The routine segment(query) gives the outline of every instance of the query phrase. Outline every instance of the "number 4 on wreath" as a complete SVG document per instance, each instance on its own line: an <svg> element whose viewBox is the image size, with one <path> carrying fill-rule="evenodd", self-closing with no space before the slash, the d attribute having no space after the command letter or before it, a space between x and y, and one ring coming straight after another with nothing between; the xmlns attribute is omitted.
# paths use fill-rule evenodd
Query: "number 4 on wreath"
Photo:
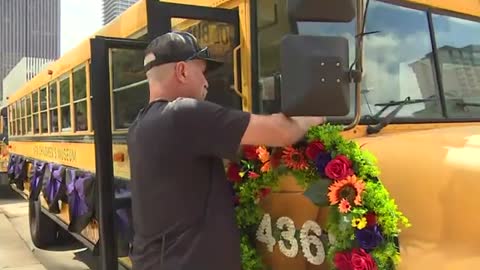
<svg viewBox="0 0 480 270"><path fill-rule="evenodd" d="M257 239L258 241L266 244L268 251L273 252L273 248L276 243L276 241L272 234L271 218L269 214L265 214L262 219L261 223L260 223L256 233Z"/></svg>

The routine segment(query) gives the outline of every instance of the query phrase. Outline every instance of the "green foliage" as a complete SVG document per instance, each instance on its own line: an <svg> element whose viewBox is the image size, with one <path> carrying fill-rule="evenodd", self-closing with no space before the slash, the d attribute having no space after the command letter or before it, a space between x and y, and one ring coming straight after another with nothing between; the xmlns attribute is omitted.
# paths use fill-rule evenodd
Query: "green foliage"
<svg viewBox="0 0 480 270"><path fill-rule="evenodd" d="M403 215L398 209L393 199L390 199L389 193L382 184L381 182L367 182L365 191L363 194L363 206L378 214L378 222L382 228L383 234L388 237L397 235L401 231L398 227L399 223L403 223L406 227L410 226L407 219Z"/></svg>
<svg viewBox="0 0 480 270"><path fill-rule="evenodd" d="M263 270L264 266L261 258L254 246L254 245L251 244L250 240L247 235L242 235L241 239L242 265L242 270Z"/></svg>
<svg viewBox="0 0 480 270"><path fill-rule="evenodd" d="M393 270L395 269L395 265L399 264L400 259L400 255L394 243L390 242L388 242L388 243L377 249L373 250L371 254L372 256L375 260L378 266L378 269Z"/></svg>
<svg viewBox="0 0 480 270"><path fill-rule="evenodd" d="M356 142L347 140L341 136L342 126L327 124L311 128L306 135L307 142L320 141L333 158L339 155L345 155L351 162L357 181L365 187L360 195L361 199L360 205L351 203L351 207L347 213L340 213L338 205L331 205L328 197L329 187L334 180L321 178L317 172L315 164L310 161L308 169L302 170L288 168L285 164L281 163L276 167L266 172L259 170L263 166L263 162L244 159L240 162L242 180L234 184L234 189L241 203L236 207L237 222L242 232L241 245L243 270L261 270L265 269L260 257L254 246L255 233L264 213L259 204L262 197L262 191L269 189L274 190L278 188L278 180L281 175L292 174L296 179L298 184L305 189L304 195L310 199L315 205L330 208L326 230L335 239L331 244L323 238L327 251L327 259L335 270L333 259L337 252L344 252L360 246L359 242L356 238L356 231L362 230L351 225L361 220L365 221L368 214L374 213L384 241L371 251L370 255L375 261L379 269L394 270L401 258L395 245L395 239L400 233L399 225L410 226L408 220L398 209L394 201L379 179L380 172L376 164L376 158L369 152L361 148ZM272 228L273 237L278 241L281 232L277 228ZM305 145L293 147L305 152ZM249 177L249 172L253 172L260 177ZM279 149L269 149L270 154ZM297 230L296 236L297 240L300 233Z"/></svg>

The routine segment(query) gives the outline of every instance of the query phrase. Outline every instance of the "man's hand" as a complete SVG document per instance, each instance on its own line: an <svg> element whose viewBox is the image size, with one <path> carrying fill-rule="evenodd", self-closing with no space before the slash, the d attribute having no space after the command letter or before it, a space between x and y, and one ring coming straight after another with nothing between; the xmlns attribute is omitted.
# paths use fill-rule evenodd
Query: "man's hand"
<svg viewBox="0 0 480 270"><path fill-rule="evenodd" d="M325 123L326 119L325 117L288 117L280 113L281 114L265 115L256 115L252 114L249 124L242 138L241 144L277 146L285 146L293 144L298 141L303 137L310 127Z"/></svg>

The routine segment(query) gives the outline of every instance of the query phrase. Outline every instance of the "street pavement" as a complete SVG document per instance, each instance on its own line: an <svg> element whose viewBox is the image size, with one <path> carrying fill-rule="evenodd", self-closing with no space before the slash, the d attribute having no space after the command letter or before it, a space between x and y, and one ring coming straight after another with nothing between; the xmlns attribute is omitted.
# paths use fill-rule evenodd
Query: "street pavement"
<svg viewBox="0 0 480 270"><path fill-rule="evenodd" d="M98 269L96 264L97 258L93 256L90 251L84 248L76 241L64 246L53 247L53 251L46 251L35 248L30 237L28 218L28 203L20 196L13 191L6 185L0 185L0 269L5 270L94 270Z"/></svg>

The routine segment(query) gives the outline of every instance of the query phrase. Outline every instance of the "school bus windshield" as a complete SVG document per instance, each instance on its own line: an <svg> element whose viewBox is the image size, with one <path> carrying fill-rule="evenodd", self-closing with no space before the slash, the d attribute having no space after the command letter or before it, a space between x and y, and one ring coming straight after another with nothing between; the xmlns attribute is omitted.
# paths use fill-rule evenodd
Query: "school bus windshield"
<svg viewBox="0 0 480 270"><path fill-rule="evenodd" d="M392 122L423 122L480 119L480 52L480 35L476 34L480 31L480 23L468 20L385 3L378 1L370 1L366 18L365 32L378 32L364 37L364 75L362 85L362 97L361 110L363 123L368 119L384 117L397 106L382 110L389 101L401 101L407 98L422 101L405 104ZM286 16L286 1L269 1L257 1L258 44L260 89L256 97L259 101L261 112L274 112L279 110L280 102L279 93L268 92L268 81L280 71L279 46L281 38L292 30ZM355 56L355 20L349 23L297 22L297 29L300 34L311 35L343 36L349 40L350 57L349 62L353 63ZM350 114L338 120L345 120L354 118L354 88L352 84L352 102Z"/></svg>

